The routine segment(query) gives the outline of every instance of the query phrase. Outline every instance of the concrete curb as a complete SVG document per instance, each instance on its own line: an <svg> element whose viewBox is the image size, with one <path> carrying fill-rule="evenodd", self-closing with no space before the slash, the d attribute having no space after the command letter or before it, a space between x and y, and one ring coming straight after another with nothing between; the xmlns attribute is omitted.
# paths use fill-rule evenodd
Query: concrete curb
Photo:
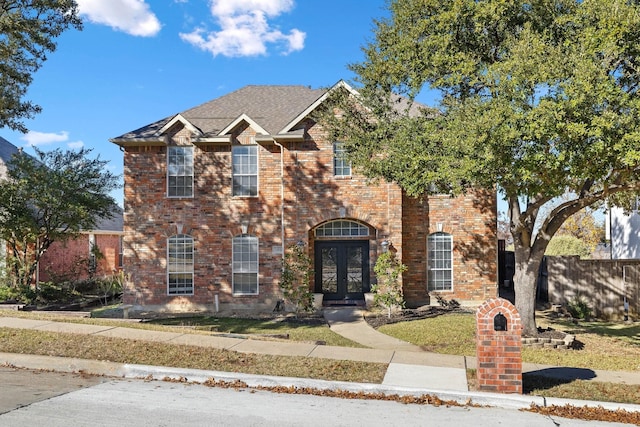
<svg viewBox="0 0 640 427"><path fill-rule="evenodd" d="M74 358L6 353L0 353L0 364L30 369L75 373L81 373L118 378L161 380L167 378L199 383L212 379L229 382L242 381L250 387L277 387L311 388L322 390L340 390L358 393L381 393L387 395L413 396L430 395L445 401L453 401L463 404L471 403L484 406L499 407L507 409L527 409L533 404L545 407L550 405L602 408L612 410L623 409L630 412L640 412L640 405L550 398L534 396L510 395L480 392L463 392L422 388L391 386L368 383L357 383L273 376L215 371L117 363Z"/></svg>

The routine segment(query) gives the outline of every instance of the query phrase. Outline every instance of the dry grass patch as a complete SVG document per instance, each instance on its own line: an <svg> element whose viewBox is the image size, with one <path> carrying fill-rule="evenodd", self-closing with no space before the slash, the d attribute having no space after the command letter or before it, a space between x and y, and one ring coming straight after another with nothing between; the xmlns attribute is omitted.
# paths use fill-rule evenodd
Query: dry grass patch
<svg viewBox="0 0 640 427"><path fill-rule="evenodd" d="M81 317L57 313L4 310L0 309L0 316L23 318L71 323L85 324L171 332L175 332L211 335L213 333L226 333L266 335L270 334L287 335L289 340L297 342L323 342L325 345L362 348L363 346L331 331L327 324L323 322L286 322L276 319L219 318L207 316L177 317L144 322L132 320Z"/></svg>
<svg viewBox="0 0 640 427"><path fill-rule="evenodd" d="M388 365L384 364L300 357L289 357L241 353L232 351L180 345L113 338L107 337L0 328L0 352L79 358L124 363L141 364L256 374L320 379L338 381L380 383L383 379Z"/></svg>

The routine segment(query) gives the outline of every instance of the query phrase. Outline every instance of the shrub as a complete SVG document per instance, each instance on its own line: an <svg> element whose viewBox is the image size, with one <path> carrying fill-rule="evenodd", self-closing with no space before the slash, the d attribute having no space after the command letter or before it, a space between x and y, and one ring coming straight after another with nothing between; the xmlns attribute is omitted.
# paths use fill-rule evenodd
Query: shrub
<svg viewBox="0 0 640 427"><path fill-rule="evenodd" d="M313 311L313 294L310 288L310 280L313 273L312 262L303 245L293 245L288 248L283 261L283 265L282 274L279 286L283 293L284 298L294 305L296 316L300 311L309 312Z"/></svg>
<svg viewBox="0 0 640 427"><path fill-rule="evenodd" d="M17 288L13 286L4 285L0 285L0 301L4 302L9 301L20 301L20 294Z"/></svg>
<svg viewBox="0 0 640 427"><path fill-rule="evenodd" d="M590 305L585 298L576 296L568 303L567 308L568 311L573 318L589 320L592 316L592 309Z"/></svg>
<svg viewBox="0 0 640 427"><path fill-rule="evenodd" d="M402 287L399 280L401 274L406 270L406 266L398 262L395 255L392 251L387 251L379 255L374 267L374 271L378 282L371 289L374 294L374 303L387 309L388 313L388 317L391 317L391 308L396 307L404 308L404 301Z"/></svg>

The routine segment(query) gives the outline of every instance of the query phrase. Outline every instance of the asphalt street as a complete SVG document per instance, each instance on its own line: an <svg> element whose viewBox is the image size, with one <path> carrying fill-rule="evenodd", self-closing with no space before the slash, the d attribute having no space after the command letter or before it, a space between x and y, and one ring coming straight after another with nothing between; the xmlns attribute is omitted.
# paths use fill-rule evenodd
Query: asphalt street
<svg viewBox="0 0 640 427"><path fill-rule="evenodd" d="M547 426L551 427L604 426L622 426L626 424L608 423L566 419L501 408L476 408L405 404L389 401L348 399L306 395L280 394L249 389L214 388L196 384L130 379L125 380L48 372L35 372L4 367L0 372L2 410L0 426L44 425L53 427L86 426L219 426L409 426L417 425L436 426L452 426L471 425L480 427L497 426Z"/></svg>

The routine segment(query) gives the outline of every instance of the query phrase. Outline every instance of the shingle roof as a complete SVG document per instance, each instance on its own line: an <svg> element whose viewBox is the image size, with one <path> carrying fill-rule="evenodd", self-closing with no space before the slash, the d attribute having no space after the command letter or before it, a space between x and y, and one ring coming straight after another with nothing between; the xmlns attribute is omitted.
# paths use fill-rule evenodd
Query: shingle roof
<svg viewBox="0 0 640 427"><path fill-rule="evenodd" d="M8 163L11 159L14 154L20 151L20 149L5 139L0 136L0 158L4 163Z"/></svg>
<svg viewBox="0 0 640 427"><path fill-rule="evenodd" d="M327 89L314 89L304 86L287 86L269 85L263 86L249 85L228 94L179 113L206 136L216 135L228 125L244 113L272 135L276 135L288 124L323 95ZM171 120L172 116L160 120L115 138L115 140L153 137L155 133Z"/></svg>

